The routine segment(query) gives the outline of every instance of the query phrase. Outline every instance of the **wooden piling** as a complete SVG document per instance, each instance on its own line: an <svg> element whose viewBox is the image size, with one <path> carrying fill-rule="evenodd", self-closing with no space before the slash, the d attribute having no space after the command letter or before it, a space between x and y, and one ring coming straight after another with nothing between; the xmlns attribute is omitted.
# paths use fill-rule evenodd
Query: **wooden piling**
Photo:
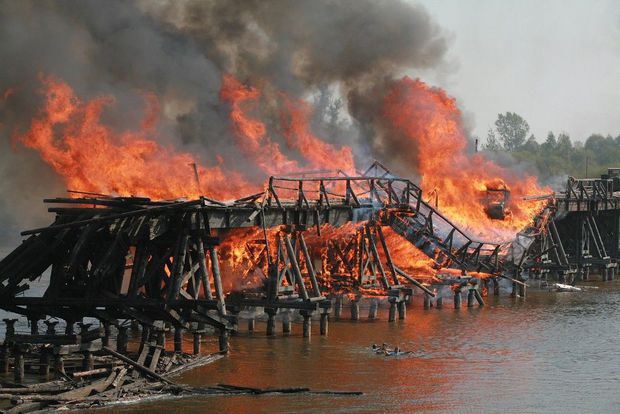
<svg viewBox="0 0 620 414"><path fill-rule="evenodd" d="M454 308L456 309L460 309L461 305L461 290L460 288L454 291Z"/></svg>
<svg viewBox="0 0 620 414"><path fill-rule="evenodd" d="M306 338L310 338L311 336L311 320L312 312L302 311L300 312L303 317L303 337Z"/></svg>
<svg viewBox="0 0 620 414"><path fill-rule="evenodd" d="M45 320L44 322L46 326L46 335L54 335L56 334L56 330L55 328L58 323L57 321Z"/></svg>
<svg viewBox="0 0 620 414"><path fill-rule="evenodd" d="M275 318L276 310L274 309L267 309L264 311L268 314L267 327L267 333L266 331L267 336L271 336L275 335Z"/></svg>
<svg viewBox="0 0 620 414"><path fill-rule="evenodd" d="M222 353L228 353L229 351L229 335L227 330L225 329L221 329L220 332L218 340L219 340L219 351Z"/></svg>
<svg viewBox="0 0 620 414"><path fill-rule="evenodd" d="M398 304L398 309L399 319L401 320L405 320L406 318L406 303L403 301L399 301Z"/></svg>
<svg viewBox="0 0 620 414"><path fill-rule="evenodd" d="M338 320L340 319L342 311L343 303L343 296L339 294L340 295L337 295L335 299L334 310L334 317Z"/></svg>
<svg viewBox="0 0 620 414"><path fill-rule="evenodd" d="M83 350L82 370L85 371L89 371L93 369L94 369L94 359L91 351L89 350L85 350L84 352Z"/></svg>
<svg viewBox="0 0 620 414"><path fill-rule="evenodd" d="M359 299L356 298L351 300L350 304L351 320L355 321L359 320Z"/></svg>
<svg viewBox="0 0 620 414"><path fill-rule="evenodd" d="M182 348L183 340L183 328L179 326L176 326L174 332L174 352L177 353L182 353L183 351L183 346Z"/></svg>
<svg viewBox="0 0 620 414"><path fill-rule="evenodd" d="M423 298L424 301L423 304L424 309L427 310L431 308L431 296L426 293L424 293Z"/></svg>
<svg viewBox="0 0 620 414"><path fill-rule="evenodd" d="M328 334L329 313L326 312L322 312L320 316L320 335L324 336Z"/></svg>
<svg viewBox="0 0 620 414"><path fill-rule="evenodd" d="M138 354L141 354L144 349L147 345L149 341L150 333L150 327L146 324L142 324L141 339L140 345L139 349Z"/></svg>
<svg viewBox="0 0 620 414"><path fill-rule="evenodd" d="M194 332L193 335L193 355L197 355L201 353L201 334L198 332Z"/></svg>
<svg viewBox="0 0 620 414"><path fill-rule="evenodd" d="M282 331L284 335L290 334L291 332L291 314L289 310L283 310L282 313Z"/></svg>
<svg viewBox="0 0 620 414"><path fill-rule="evenodd" d="M14 378L15 382L20 383L23 381L25 368L24 365L24 354L22 349L17 345L14 349Z"/></svg>
<svg viewBox="0 0 620 414"><path fill-rule="evenodd" d="M64 321L66 321L65 334L66 335L73 335L74 333L74 325L75 321L70 319L68 319Z"/></svg>
<svg viewBox="0 0 620 414"><path fill-rule="evenodd" d="M9 361L10 353L8 345L5 342L0 349L0 372L6 374L10 373L9 372Z"/></svg>
<svg viewBox="0 0 620 414"><path fill-rule="evenodd" d="M39 371L40 375L47 376L45 377L49 376L50 371L51 353L51 349L47 348L42 348L40 352L40 366Z"/></svg>
<svg viewBox="0 0 620 414"><path fill-rule="evenodd" d="M467 307L473 307L474 305L474 298L475 300L474 291L476 289L471 288L468 290L467 299Z"/></svg>
<svg viewBox="0 0 620 414"><path fill-rule="evenodd" d="M210 251L210 255L212 271L213 276L214 280L214 284L216 293L216 299L218 302L218 309L221 315L226 315L227 312L225 302L224 294L219 266L216 246L212 246L209 251Z"/></svg>
<svg viewBox="0 0 620 414"><path fill-rule="evenodd" d="M378 308L378 300L375 298L371 298L370 301L368 317L370 319L375 319L377 318Z"/></svg>
<svg viewBox="0 0 620 414"><path fill-rule="evenodd" d="M118 328L117 342L116 344L117 348L117 352L121 353L123 354L127 352L128 334L128 327L119 325Z"/></svg>
<svg viewBox="0 0 620 414"><path fill-rule="evenodd" d="M479 291L477 289L473 291L476 299L478 303L481 307L485 305L483 298Z"/></svg>
<svg viewBox="0 0 620 414"><path fill-rule="evenodd" d="M247 322L248 332L250 333L254 333L255 329L255 319L252 315L248 320Z"/></svg>
<svg viewBox="0 0 620 414"><path fill-rule="evenodd" d="M493 277L493 292L494 296L499 296L500 294L500 282L499 278L495 277L494 279Z"/></svg>
<svg viewBox="0 0 620 414"><path fill-rule="evenodd" d="M105 321L100 321L104 328L104 336L102 339L102 345L105 346L110 346L111 329L111 325L109 322Z"/></svg>
<svg viewBox="0 0 620 414"><path fill-rule="evenodd" d="M39 332L38 327L38 318L31 318L29 319L31 331L31 335L38 335Z"/></svg>
<svg viewBox="0 0 620 414"><path fill-rule="evenodd" d="M390 300L388 322L393 322L395 321L396 311L397 306L395 300Z"/></svg>
<svg viewBox="0 0 620 414"><path fill-rule="evenodd" d="M5 336L11 336L15 334L15 324L17 321L17 319L12 319L6 318L2 320L5 322L6 328Z"/></svg>
<svg viewBox="0 0 620 414"><path fill-rule="evenodd" d="M54 370L58 373L62 375L66 375L65 370L64 359L63 355L59 353L59 354L56 355L54 363Z"/></svg>

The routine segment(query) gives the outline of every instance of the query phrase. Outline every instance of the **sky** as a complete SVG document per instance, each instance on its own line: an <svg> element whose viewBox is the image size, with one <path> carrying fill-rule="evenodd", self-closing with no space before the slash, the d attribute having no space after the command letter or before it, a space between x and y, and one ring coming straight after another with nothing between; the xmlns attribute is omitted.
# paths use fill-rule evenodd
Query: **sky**
<svg viewBox="0 0 620 414"><path fill-rule="evenodd" d="M498 113L515 112L527 120L538 141L544 141L548 131L568 133L573 141L583 141L592 133L620 135L620 1L615 0L521 0L517 1L499 0L418 0L428 11L450 39L450 47L443 69L418 73L419 78L445 89L456 98L473 133L484 140Z"/></svg>

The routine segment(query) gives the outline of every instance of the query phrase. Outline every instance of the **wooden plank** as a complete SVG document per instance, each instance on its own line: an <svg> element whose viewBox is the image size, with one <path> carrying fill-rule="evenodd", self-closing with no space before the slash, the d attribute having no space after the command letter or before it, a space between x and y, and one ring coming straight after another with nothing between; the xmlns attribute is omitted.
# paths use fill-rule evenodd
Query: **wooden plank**
<svg viewBox="0 0 620 414"><path fill-rule="evenodd" d="M165 383L169 384L173 384L175 383L165 378L151 370L123 355L107 347L103 347L103 350L107 353L113 356L130 365L137 370L148 376Z"/></svg>

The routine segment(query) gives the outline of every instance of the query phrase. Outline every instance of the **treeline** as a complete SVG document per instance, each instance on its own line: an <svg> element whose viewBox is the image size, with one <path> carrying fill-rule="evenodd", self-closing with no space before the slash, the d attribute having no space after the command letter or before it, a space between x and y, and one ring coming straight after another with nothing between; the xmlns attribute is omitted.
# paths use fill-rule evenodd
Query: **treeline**
<svg viewBox="0 0 620 414"><path fill-rule="evenodd" d="M613 137L609 135L592 134L584 141L573 141L569 135L563 132L556 135L552 132L548 133L545 140L537 140L535 136L531 134L529 125L522 117L515 113L508 112L504 114L499 114L493 128L489 129L483 149L487 151L496 152L504 151L509 153L517 160L531 164L537 168L540 178L544 180L559 176L571 175L577 177L596 177L606 172L608 167L620 167L620 135Z"/></svg>

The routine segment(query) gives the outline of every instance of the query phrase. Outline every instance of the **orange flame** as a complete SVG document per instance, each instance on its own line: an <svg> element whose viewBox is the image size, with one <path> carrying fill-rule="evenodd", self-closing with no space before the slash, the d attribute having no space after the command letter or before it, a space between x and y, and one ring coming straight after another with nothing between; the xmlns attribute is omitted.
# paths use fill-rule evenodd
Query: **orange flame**
<svg viewBox="0 0 620 414"><path fill-rule="evenodd" d="M260 91L252 87L247 87L230 75L224 75L220 92L220 99L231 104L230 116L238 146L246 157L253 162L263 171L270 175L276 174L285 171L296 171L299 167L295 160L288 159L282 152L278 143L271 141L267 136L267 129L263 123L248 116L246 112L251 111L256 105L260 96Z"/></svg>
<svg viewBox="0 0 620 414"><path fill-rule="evenodd" d="M417 154L418 170L421 176L421 187L428 190L434 189L438 192L439 208L443 213L457 224L465 228L475 236L494 239L514 237L514 233L530 223L534 215L542 206L541 202L522 201L524 196L534 193L541 193L545 190L539 186L535 177L512 172L487 159L481 154L470 154L466 153L467 139L461 123L461 114L454 99L440 89L430 87L420 80L405 77L393 84L384 100L383 115L393 129L409 140ZM510 189L511 193L508 207L512 214L505 220L491 220L484 211L483 196L488 189Z"/></svg>
<svg viewBox="0 0 620 414"><path fill-rule="evenodd" d="M282 113L282 122L284 133L288 146L299 151L307 159L309 168L318 169L339 169L345 171L355 171L355 166L351 147L344 147L338 150L332 145L324 141L312 134L309 124L309 119L312 113L312 107L306 102L299 100L292 100L284 94L284 104L286 111Z"/></svg>
<svg viewBox="0 0 620 414"><path fill-rule="evenodd" d="M138 195L161 199L188 197L196 198L204 191L215 197L228 198L234 195L249 192L251 187L239 173L222 170L219 166L198 168L204 188L198 189L189 164L197 162L192 155L162 146L149 137L156 122L156 98L148 96L149 110L141 130L116 133L100 122L100 117L104 106L114 104L111 97L100 97L85 103L78 99L69 85L51 75L41 79L45 87L45 107L38 117L32 121L30 129L24 135L17 135L13 138L27 147L39 151L41 158L55 169L63 178L68 188L91 192L124 195Z"/></svg>

